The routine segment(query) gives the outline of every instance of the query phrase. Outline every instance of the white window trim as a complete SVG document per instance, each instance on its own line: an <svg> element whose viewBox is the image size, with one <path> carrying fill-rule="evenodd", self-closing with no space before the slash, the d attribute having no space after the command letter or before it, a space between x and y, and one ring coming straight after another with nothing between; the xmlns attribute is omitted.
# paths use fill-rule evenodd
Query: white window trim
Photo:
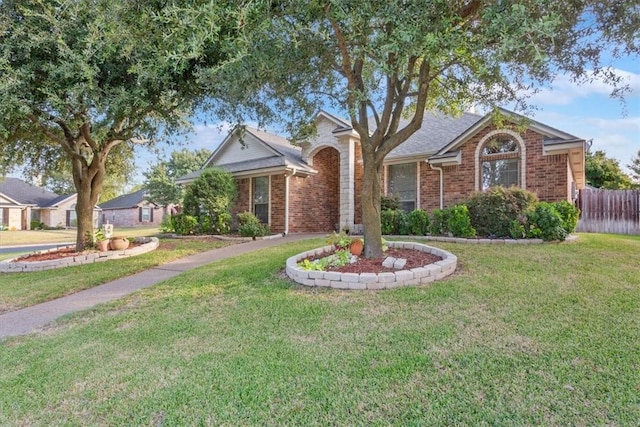
<svg viewBox="0 0 640 427"><path fill-rule="evenodd" d="M480 155L482 148L487 141L498 135L505 134L511 136L519 144L520 158L520 173L519 188L526 189L526 148L525 143L520 134L508 129L501 129L499 130L494 130L490 132L480 140L476 147L475 154L475 191L481 191L481 186L480 184L482 171L481 166Z"/></svg>
<svg viewBox="0 0 640 427"><path fill-rule="evenodd" d="M416 164L416 177L415 175L416 183L416 197L414 201L415 205L415 209L420 209L420 194L421 190L420 185L420 167L421 161L406 161L404 162L396 162L385 164L384 167L383 192L385 196L389 195L388 189L389 183L389 178L390 174L389 169L390 166L398 165L411 164Z"/></svg>

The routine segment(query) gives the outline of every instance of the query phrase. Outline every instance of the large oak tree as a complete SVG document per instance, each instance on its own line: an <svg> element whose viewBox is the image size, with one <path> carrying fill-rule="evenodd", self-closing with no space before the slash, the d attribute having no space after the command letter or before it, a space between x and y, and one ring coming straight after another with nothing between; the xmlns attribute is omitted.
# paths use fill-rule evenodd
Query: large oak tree
<svg viewBox="0 0 640 427"><path fill-rule="evenodd" d="M7 166L24 164L34 174L68 160L77 194L77 249L82 250L93 230L92 211L98 200L107 173L119 173L118 169L107 170L107 159L115 152L131 156L134 144L153 144L162 136L168 137L185 128L196 104L203 100L203 93L197 82L198 71L204 67L210 69L226 59L224 43L236 30L234 17L228 14L222 2L189 1L59 0L1 0L0 5L0 164ZM193 26L207 30L197 33L190 31Z"/></svg>
<svg viewBox="0 0 640 427"><path fill-rule="evenodd" d="M638 54L638 29L640 9L636 1L478 0L437 0L426 2L398 0L376 0L360 2L340 0L286 1L264 1L244 17L245 33L236 50L243 53L240 59L206 76L212 95L234 100L216 112L238 120L251 119L262 121L276 120L286 122L292 135L302 136L313 114L320 108L331 108L347 114L360 139L364 169L362 196L366 257L381 256L380 202L383 161L389 152L407 140L421 125L426 110L455 114L472 105L492 107L503 104L526 108L527 94L564 72L578 84L595 78L611 83L614 95L621 95L625 85L603 61L604 51L613 57Z"/></svg>

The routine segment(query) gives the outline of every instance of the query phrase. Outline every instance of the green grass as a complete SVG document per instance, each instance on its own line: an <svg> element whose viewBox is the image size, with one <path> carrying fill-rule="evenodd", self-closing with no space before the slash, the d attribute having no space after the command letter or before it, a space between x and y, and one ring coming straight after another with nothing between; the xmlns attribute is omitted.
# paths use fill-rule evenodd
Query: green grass
<svg viewBox="0 0 640 427"><path fill-rule="evenodd" d="M123 259L39 272L0 274L0 314L53 299L117 279L186 256L196 253L225 246L230 243L211 239L197 240L173 239L161 239L158 249L146 254Z"/></svg>
<svg viewBox="0 0 640 427"><path fill-rule="evenodd" d="M211 264L96 309L66 317L43 334L6 340L0 348L0 425L511 425L637 425L640 415L640 238L582 234L578 243L524 246L435 244L459 256L459 272L447 279L428 286L373 292L308 289L292 284L280 274L286 257L323 243L319 239L279 247Z"/></svg>

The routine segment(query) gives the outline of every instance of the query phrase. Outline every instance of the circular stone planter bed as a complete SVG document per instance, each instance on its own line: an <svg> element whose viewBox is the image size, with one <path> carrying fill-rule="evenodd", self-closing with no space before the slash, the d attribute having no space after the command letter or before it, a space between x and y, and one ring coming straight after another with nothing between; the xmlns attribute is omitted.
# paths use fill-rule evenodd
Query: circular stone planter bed
<svg viewBox="0 0 640 427"><path fill-rule="evenodd" d="M129 257L143 254L156 249L159 244L159 240L155 237L149 238L136 238L141 244L122 250L112 250L104 252L92 251L87 251L80 253L73 252L70 256L55 259L39 261L20 261L20 257L0 262L0 273L10 273L39 271L59 268L73 266ZM37 252L43 255L61 250L59 249L53 249L51 250ZM61 249L71 249L72 251L73 246Z"/></svg>
<svg viewBox="0 0 640 427"><path fill-rule="evenodd" d="M308 251L291 257L286 261L286 273L294 281L305 286L320 287L328 287L340 289L377 290L430 283L448 276L454 272L457 266L457 257L448 251L415 242L398 242L392 241L387 243L390 248L398 248L425 252L440 257L440 261L419 267L391 272L375 273L342 273L334 271L319 271L305 270L298 266L298 262L308 258L319 257L335 250L335 246L327 246Z"/></svg>

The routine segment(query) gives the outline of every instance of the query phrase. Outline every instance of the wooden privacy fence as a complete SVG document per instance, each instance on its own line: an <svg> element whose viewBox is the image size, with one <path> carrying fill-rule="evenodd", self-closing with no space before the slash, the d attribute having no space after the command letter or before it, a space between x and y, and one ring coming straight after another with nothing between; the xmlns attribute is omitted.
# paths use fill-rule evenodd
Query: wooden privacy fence
<svg viewBox="0 0 640 427"><path fill-rule="evenodd" d="M617 190L583 189L579 192L578 205L582 213L577 226L577 231L586 232L594 232L624 234L640 234L640 190Z"/></svg>

